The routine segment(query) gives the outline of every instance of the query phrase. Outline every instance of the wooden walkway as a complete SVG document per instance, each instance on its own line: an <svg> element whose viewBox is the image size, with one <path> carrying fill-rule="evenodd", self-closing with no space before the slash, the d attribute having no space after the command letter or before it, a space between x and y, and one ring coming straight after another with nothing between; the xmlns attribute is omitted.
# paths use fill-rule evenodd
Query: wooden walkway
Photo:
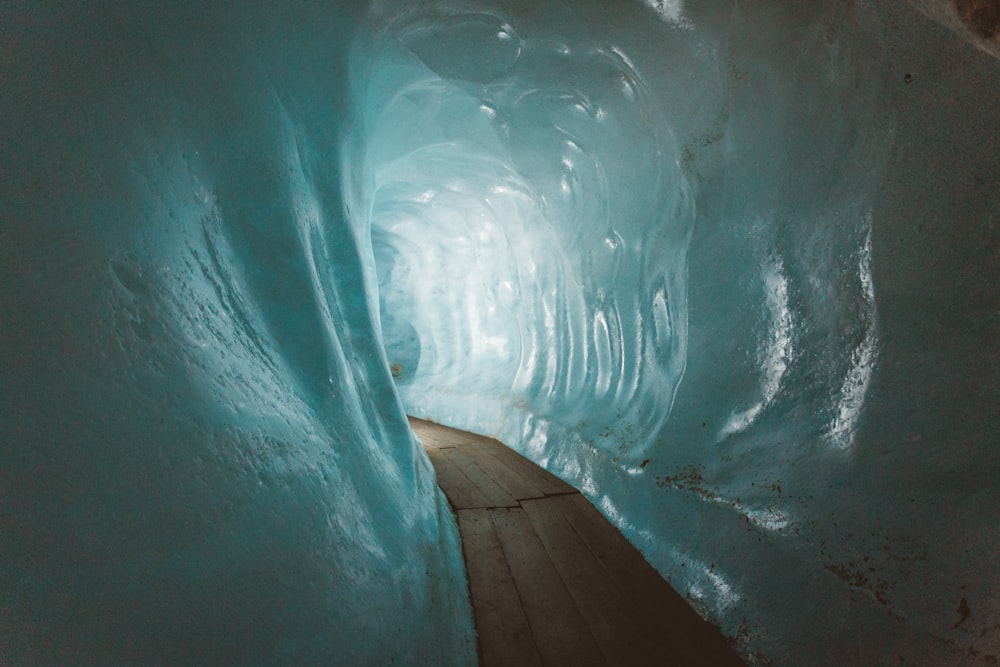
<svg viewBox="0 0 1000 667"><path fill-rule="evenodd" d="M702 620L603 516L578 491L496 440L412 418L410 422L437 470L438 481L458 518L479 640L480 663L485 666L574 665L701 665L713 667L743 664L717 628Z"/></svg>

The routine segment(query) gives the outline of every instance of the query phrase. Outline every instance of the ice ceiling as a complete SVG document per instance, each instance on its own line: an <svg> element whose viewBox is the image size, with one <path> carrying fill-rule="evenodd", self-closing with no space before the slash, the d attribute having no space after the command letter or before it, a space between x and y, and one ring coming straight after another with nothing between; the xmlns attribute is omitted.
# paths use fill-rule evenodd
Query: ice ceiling
<svg viewBox="0 0 1000 667"><path fill-rule="evenodd" d="M744 3L704 2L400 2L303 4L137 3L79 8L17 2L0 14L0 658L12 664L467 664L476 658L458 534L405 412L499 437L581 488L695 607L737 640L742 655L759 664L994 664L1000 654L1000 452L1000 136L995 123L1000 91L997 62L895 2Z"/></svg>

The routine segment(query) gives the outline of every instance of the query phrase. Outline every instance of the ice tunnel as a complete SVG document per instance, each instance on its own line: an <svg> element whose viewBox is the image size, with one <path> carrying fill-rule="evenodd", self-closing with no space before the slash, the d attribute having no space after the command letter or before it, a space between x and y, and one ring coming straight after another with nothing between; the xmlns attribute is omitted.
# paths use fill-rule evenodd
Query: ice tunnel
<svg viewBox="0 0 1000 667"><path fill-rule="evenodd" d="M750 3L733 0L574 1L338 0L326 3L3 3L0 16L0 663L14 665L205 664L475 664L476 642L458 532L426 456L408 428L406 413L500 438L583 491L690 603L731 638L749 665L995 664L1000 657L1000 74L1000 8L988 1L915 2L938 23L893 0Z"/></svg>

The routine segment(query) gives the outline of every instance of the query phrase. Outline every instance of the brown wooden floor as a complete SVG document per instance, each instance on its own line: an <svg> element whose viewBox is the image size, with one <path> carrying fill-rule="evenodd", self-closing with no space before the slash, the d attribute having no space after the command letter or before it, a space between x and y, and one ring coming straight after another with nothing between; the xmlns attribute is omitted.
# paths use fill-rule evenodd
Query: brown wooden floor
<svg viewBox="0 0 1000 667"><path fill-rule="evenodd" d="M410 423L436 468L438 481L458 518L479 640L480 662L484 666L575 665L703 665L712 667L743 664L717 628L702 620L603 516L578 491L497 441L410 417Z"/></svg>

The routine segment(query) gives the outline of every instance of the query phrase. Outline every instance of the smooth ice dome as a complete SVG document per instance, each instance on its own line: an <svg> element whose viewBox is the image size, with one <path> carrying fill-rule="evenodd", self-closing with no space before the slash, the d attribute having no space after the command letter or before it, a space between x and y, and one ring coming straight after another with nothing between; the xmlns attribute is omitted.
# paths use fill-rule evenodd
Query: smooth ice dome
<svg viewBox="0 0 1000 667"><path fill-rule="evenodd" d="M739 3L735 2L343 2L318 4L124 3L82 8L18 2L0 16L0 664L474 664L477 647L457 529L405 413L496 436L581 489L700 613L721 626L750 664L993 664L1000 655L1000 586L996 574L1000 526L1000 281L1000 81L989 1L917 4L972 36L980 50L896 2Z"/></svg>

